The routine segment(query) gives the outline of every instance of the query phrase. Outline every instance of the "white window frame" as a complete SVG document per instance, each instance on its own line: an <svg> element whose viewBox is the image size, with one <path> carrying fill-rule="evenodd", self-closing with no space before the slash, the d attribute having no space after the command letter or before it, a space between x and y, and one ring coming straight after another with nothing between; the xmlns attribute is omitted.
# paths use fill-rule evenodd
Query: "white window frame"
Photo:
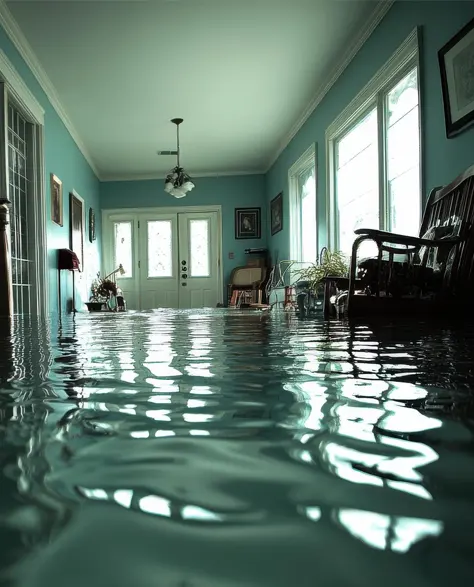
<svg viewBox="0 0 474 587"><path fill-rule="evenodd" d="M0 116L4 117L5 122L9 102L16 108L30 125L29 129L32 151L28 157L28 163L33 180L30 187L31 209L30 217L35 232L34 245L34 255L35 269L31 303L31 315L44 316L49 315L49 288L47 276L48 269L47 248L47 217L46 204L44 152L44 110L2 50L0 50ZM2 124L0 134L0 189L4 194L9 194L8 154L7 149L7 124Z"/></svg>
<svg viewBox="0 0 474 587"><path fill-rule="evenodd" d="M313 168L315 177L316 205L317 208L317 152L316 145L314 142L300 157L291 167L288 172L289 198L290 226L290 260L300 262L302 261L302 240L301 217L301 194L299 188L299 177ZM315 216L316 248L318 241L317 211L315 207ZM314 261L318 254L316 249Z"/></svg>
<svg viewBox="0 0 474 587"><path fill-rule="evenodd" d="M419 132L420 158L420 224L421 219L424 189L422 146L422 105L420 71L419 40L420 34L417 26L387 62L364 88L351 102L326 130L327 169L326 208L327 241L330 249L338 250L339 243L338 220L336 196L336 176L337 172L336 151L337 141L345 134L374 107L378 109L379 149L379 163L382 167L379 177L379 207L380 229L386 230L388 226L388 189L385 148L386 144L385 106L384 101L385 94L407 75L413 68L417 67L418 79L418 97L420 128Z"/></svg>

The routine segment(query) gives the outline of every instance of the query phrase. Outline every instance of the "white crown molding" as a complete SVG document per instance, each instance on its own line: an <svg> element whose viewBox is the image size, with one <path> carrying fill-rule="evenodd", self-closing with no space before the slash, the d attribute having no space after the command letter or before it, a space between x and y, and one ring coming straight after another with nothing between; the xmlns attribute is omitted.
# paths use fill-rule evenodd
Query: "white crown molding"
<svg viewBox="0 0 474 587"><path fill-rule="evenodd" d="M12 95L25 112L22 112L32 118L31 122L44 126L44 110L22 79L5 54L0 48L0 78L5 81Z"/></svg>
<svg viewBox="0 0 474 587"><path fill-rule="evenodd" d="M91 156L88 152L86 148L60 102L58 95L51 81L44 70L33 50L4 1L0 0L0 24L27 65L35 77L42 88L51 104L90 166L99 180L100 175Z"/></svg>
<svg viewBox="0 0 474 587"><path fill-rule="evenodd" d="M139 181L146 180L164 180L167 174L158 174L138 174L122 175L122 176L110 174L102 174L101 180L103 182ZM190 173L192 179L197 178L201 178L212 177L216 178L221 177L244 176L253 175L265 175L265 170L256 171L254 170L249 170L245 171L215 172Z"/></svg>
<svg viewBox="0 0 474 587"><path fill-rule="evenodd" d="M281 154L302 127L336 82L373 32L393 5L396 0L379 0L375 8L362 28L339 63L324 82L320 86L314 98L288 134L284 138L276 152L270 160L266 170L268 172Z"/></svg>

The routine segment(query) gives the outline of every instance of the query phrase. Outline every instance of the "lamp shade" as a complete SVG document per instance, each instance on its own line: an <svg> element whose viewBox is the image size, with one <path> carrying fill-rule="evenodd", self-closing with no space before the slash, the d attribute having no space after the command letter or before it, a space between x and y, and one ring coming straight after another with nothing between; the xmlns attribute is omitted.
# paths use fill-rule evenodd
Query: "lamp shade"
<svg viewBox="0 0 474 587"><path fill-rule="evenodd" d="M181 167L177 166L167 175L165 182L165 191L176 198L182 198L195 187L191 179Z"/></svg>

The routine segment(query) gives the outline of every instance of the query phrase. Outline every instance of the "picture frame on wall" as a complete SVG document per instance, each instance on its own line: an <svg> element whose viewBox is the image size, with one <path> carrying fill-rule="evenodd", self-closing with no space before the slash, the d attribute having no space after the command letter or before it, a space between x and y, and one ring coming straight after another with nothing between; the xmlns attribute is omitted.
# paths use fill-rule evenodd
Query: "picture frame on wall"
<svg viewBox="0 0 474 587"><path fill-rule="evenodd" d="M70 248L78 257L80 264L80 270L84 271L84 203L81 197L74 191L70 193Z"/></svg>
<svg viewBox="0 0 474 587"><path fill-rule="evenodd" d="M261 239L261 208L235 208L235 239Z"/></svg>
<svg viewBox="0 0 474 587"><path fill-rule="evenodd" d="M276 234L282 230L283 226L283 193L281 192L270 202L270 218L271 234L272 236Z"/></svg>
<svg viewBox="0 0 474 587"><path fill-rule="evenodd" d="M60 226L63 226L63 189L62 182L55 174L51 173L50 176L50 184L51 206L51 218L54 223Z"/></svg>
<svg viewBox="0 0 474 587"><path fill-rule="evenodd" d="M92 244L96 239L95 224L95 213L92 207L90 208L89 209L89 240Z"/></svg>
<svg viewBox="0 0 474 587"><path fill-rule="evenodd" d="M474 124L474 19L471 19L438 53L444 109L446 132L447 138L452 138Z"/></svg>

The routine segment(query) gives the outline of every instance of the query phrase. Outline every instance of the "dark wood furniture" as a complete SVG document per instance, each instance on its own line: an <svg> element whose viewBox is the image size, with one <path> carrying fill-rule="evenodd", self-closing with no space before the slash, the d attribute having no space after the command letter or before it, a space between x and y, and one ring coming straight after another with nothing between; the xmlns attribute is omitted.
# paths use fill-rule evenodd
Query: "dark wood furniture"
<svg viewBox="0 0 474 587"><path fill-rule="evenodd" d="M421 312L448 312L465 311L465 298L474 292L474 165L449 185L432 190L425 209L419 237L406 236L373 229L358 229L352 250L349 279L327 277L325 285L325 315L337 314L338 307L349 317L366 316L377 314L417 314ZM373 259L359 260L357 255L361 243L367 240L375 241L379 255Z"/></svg>

